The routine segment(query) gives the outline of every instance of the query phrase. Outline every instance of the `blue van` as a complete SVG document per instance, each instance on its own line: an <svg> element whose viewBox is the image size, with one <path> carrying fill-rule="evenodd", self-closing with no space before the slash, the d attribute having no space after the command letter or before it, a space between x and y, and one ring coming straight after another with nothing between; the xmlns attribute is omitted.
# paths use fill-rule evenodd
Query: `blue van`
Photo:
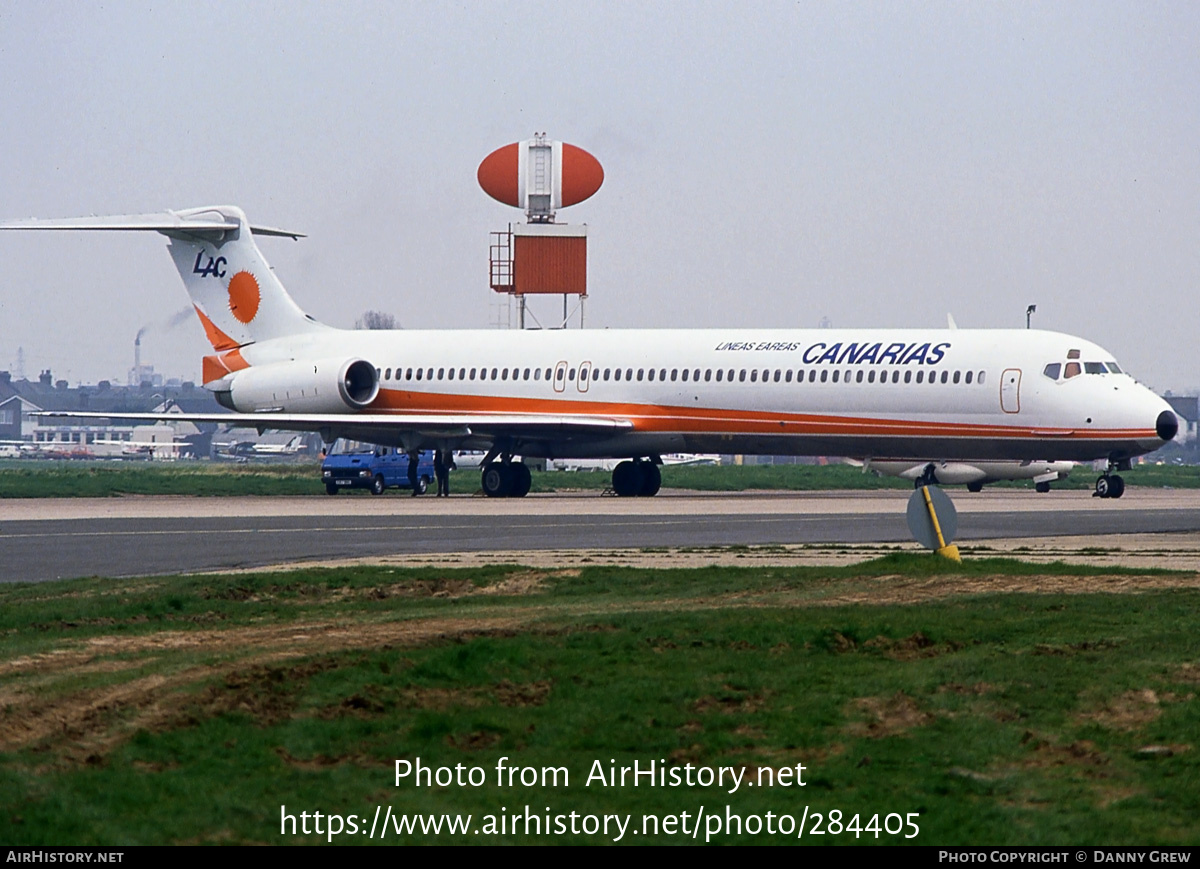
<svg viewBox="0 0 1200 869"><path fill-rule="evenodd" d="M364 444L348 444L344 450L335 448L344 442L339 442L322 463L322 478L327 494L336 495L340 489L369 489L374 495L380 495L389 487L409 489L410 483L407 475L409 462L407 453L391 447L376 446ZM422 451L420 455L417 473L417 494L424 494L428 486L435 477L432 451Z"/></svg>

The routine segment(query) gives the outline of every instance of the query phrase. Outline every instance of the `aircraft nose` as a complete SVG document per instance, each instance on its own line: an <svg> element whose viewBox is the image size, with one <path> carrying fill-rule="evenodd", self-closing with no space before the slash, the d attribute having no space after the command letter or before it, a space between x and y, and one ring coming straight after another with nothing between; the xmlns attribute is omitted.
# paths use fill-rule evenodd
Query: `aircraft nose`
<svg viewBox="0 0 1200 869"><path fill-rule="evenodd" d="M1163 410L1158 416L1156 422L1156 435L1164 442L1171 441L1176 435L1178 431L1178 420L1175 414L1168 410Z"/></svg>

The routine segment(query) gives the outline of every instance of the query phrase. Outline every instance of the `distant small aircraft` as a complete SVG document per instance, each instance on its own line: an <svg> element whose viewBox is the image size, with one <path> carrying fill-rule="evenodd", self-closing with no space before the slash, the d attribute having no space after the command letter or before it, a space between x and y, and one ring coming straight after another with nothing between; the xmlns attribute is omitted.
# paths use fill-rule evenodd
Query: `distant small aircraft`
<svg viewBox="0 0 1200 869"><path fill-rule="evenodd" d="M299 453L304 447L302 435L296 435L283 444L262 443L254 441L240 441L229 445L228 454L235 457L270 457L293 456Z"/></svg>
<svg viewBox="0 0 1200 869"><path fill-rule="evenodd" d="M1049 493L1052 482L1066 479L1076 463L1068 461L935 461L908 459L876 459L862 460L846 459L847 463L881 475L903 478L918 485L923 481L946 485L964 485L972 492L980 492L985 484L1010 480L1033 480L1038 493Z"/></svg>

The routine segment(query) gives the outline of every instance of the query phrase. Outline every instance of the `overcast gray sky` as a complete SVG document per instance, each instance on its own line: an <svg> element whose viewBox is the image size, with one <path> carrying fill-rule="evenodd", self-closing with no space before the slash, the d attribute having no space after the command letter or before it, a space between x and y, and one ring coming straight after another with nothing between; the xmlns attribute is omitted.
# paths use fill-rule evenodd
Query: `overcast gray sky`
<svg viewBox="0 0 1200 869"><path fill-rule="evenodd" d="M0 218L62 217L231 203L242 206L253 221L309 233L306 240L264 239L260 246L300 305L323 322L348 327L366 309L390 310L409 328L487 328L497 298L487 287L488 233L521 216L479 190L475 169L490 150L540 131L591 151L606 168L605 184L593 199L559 213L564 222L589 224L589 325L620 327L795 326L943 326L950 311L961 327L1021 327L1027 303L1038 304L1035 325L1084 335L1108 348L1133 374L1159 390L1200 388L1197 300L1200 277L1200 3L1163 3L649 3L641 2L299 3L53 3L0 1ZM167 326L188 301L159 235L0 235L0 367L13 367L20 345L30 377L45 367L74 383L125 379L137 330L148 325L142 356L162 373L199 379L199 358L210 350L196 321Z"/></svg>

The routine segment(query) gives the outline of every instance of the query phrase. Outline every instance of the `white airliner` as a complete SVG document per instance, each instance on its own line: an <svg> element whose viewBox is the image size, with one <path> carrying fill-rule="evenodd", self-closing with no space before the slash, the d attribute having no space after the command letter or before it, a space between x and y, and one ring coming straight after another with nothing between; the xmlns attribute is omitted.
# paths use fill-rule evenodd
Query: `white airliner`
<svg viewBox="0 0 1200 869"><path fill-rule="evenodd" d="M626 459L613 470L612 488L621 495L654 495L660 486L659 457L673 452L924 457L952 460L1108 460L1096 492L1118 497L1125 487L1116 472L1175 437L1179 423L1167 403L1121 371L1107 350L1066 334L1027 330L820 330L762 329L538 331L349 331L320 324L297 307L260 253L252 234L298 238L298 233L251 225L240 208L219 206L156 214L4 223L2 229L137 230L162 232L215 353L203 358L203 384L232 415L176 414L170 418L231 423L269 429L319 432L327 442L342 437L406 449L487 450L481 481L489 496L524 496L530 472L512 456Z"/></svg>

